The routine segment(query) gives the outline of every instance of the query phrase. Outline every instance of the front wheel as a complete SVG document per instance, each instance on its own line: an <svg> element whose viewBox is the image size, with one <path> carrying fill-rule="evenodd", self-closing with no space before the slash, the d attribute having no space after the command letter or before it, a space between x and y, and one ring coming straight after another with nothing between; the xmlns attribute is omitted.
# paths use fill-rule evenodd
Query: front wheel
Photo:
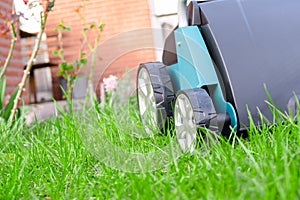
<svg viewBox="0 0 300 200"><path fill-rule="evenodd" d="M205 127L209 128L211 126L210 121L217 116L213 103L208 93L204 89L200 88L195 88L197 89L192 89L180 91L177 93L176 98L174 109L174 116L175 132L178 143L183 152L193 152L197 145L197 136L199 127Z"/></svg>

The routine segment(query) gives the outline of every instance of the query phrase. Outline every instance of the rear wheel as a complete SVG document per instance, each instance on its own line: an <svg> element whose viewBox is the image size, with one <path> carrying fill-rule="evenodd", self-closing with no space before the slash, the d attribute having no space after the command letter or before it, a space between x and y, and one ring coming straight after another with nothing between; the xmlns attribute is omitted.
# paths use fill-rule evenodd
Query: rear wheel
<svg viewBox="0 0 300 200"><path fill-rule="evenodd" d="M170 77L166 69L166 66L159 62L153 62L149 63L145 63L140 65L137 76L137 93L140 117L145 129L148 134L152 134L155 129L161 130L165 128L166 123L168 123L168 118L172 116L172 102L174 98L174 94L172 85Z"/></svg>
<svg viewBox="0 0 300 200"><path fill-rule="evenodd" d="M212 101L206 90L200 88L195 89L191 89L177 92L174 110L174 116L175 132L177 140L183 152L193 152L197 145L197 136L199 127L204 127L212 129L212 130L217 129L215 124L210 121L217 117L215 109Z"/></svg>

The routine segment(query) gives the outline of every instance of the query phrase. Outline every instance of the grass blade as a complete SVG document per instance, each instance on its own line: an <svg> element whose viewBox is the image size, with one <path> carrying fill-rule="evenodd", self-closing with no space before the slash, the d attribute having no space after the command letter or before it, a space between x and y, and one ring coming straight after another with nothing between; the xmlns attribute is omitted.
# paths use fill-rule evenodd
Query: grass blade
<svg viewBox="0 0 300 200"><path fill-rule="evenodd" d="M0 77L0 109L1 111L4 103L5 90L6 86L6 78L4 75L1 79Z"/></svg>
<svg viewBox="0 0 300 200"><path fill-rule="evenodd" d="M15 90L11 96L8 103L4 109L3 112L3 118L7 121L9 118L10 117L12 108L13 108L14 102L15 99L19 89L19 87L16 87Z"/></svg>

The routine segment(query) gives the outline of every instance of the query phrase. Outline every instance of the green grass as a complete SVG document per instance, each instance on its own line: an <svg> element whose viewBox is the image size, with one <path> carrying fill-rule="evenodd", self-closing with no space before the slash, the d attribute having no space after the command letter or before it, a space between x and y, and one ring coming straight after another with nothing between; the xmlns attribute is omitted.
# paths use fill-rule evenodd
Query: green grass
<svg viewBox="0 0 300 200"><path fill-rule="evenodd" d="M117 110L106 109L97 113L92 109L71 114L63 113L62 117L55 117L46 121L27 126L20 122L11 130L4 124L0 124L0 199L43 199L47 197L54 199L300 199L300 138L299 125L289 118L282 124L268 126L264 125L260 128L251 126L248 139L239 138L232 135L230 140L222 138L217 142L213 142L208 146L203 145L195 153L181 155L171 133L164 135L158 133L153 137L146 137L133 105L130 104Z"/></svg>

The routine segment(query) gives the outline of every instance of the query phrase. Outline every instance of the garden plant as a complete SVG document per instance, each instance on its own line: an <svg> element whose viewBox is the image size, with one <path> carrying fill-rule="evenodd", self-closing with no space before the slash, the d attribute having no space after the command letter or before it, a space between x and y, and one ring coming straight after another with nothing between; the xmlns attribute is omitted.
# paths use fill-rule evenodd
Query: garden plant
<svg viewBox="0 0 300 200"><path fill-rule="evenodd" d="M115 93L107 95L109 99L99 103L95 98L92 107L85 106L82 111L68 112L57 106L60 114L42 122L37 121L27 126L21 114L20 119L15 119L15 112L11 116L14 101L18 103L28 72L33 61L29 61L22 82L7 104L3 104L5 85L5 79L4 72L7 65L1 67L0 88L0 105L2 109L0 115L3 119L0 124L0 199L187 199L300 199L300 136L299 109L294 117L273 108L273 124L266 124L262 115L260 128L254 124L249 113L250 125L245 133L245 137L239 137L233 132L227 137L219 136L208 143L201 140L197 141L197 149L192 153L183 153L175 140L174 132L171 128L163 134L159 131L153 131L153 135L149 136L145 131L139 116L136 94L126 97L125 102L123 96L118 96L118 91L122 91L128 84L127 80L118 79L116 88L108 86L107 90ZM54 5L53 2L46 9L47 14ZM121 103L114 104L115 99L122 99ZM6 121L10 119L15 122L13 126ZM212 133L203 128L202 133ZM13 25L11 28L8 33L14 33ZM12 41L12 47L15 40L13 34Z"/></svg>
<svg viewBox="0 0 300 200"><path fill-rule="evenodd" d="M0 19L3 23L0 24L1 31L1 35L2 37L11 38L11 44L8 53L7 57L2 67L2 65L1 64L0 73L0 122L5 121L3 122L7 123L9 118L10 118L11 112L18 89L18 86L15 90L11 96L7 104L5 106L5 97L6 81L5 72L8 66L11 59L17 38L16 32L15 29L15 21L13 17L9 15L7 10L5 11L0 11Z"/></svg>
<svg viewBox="0 0 300 200"><path fill-rule="evenodd" d="M87 24L85 17L85 0L81 0L81 5L74 11L79 14L81 25L81 47L78 54L78 59L73 62L67 62L64 55L65 55L62 36L63 32L67 31L71 32L72 28L65 25L62 19L55 30L55 31L59 33L59 44L60 48L58 50L54 50L53 54L58 56L61 62L59 66L60 72L59 70L58 75L63 77L67 82L67 86L66 95L67 99L72 99L72 92L80 72L84 67L86 70L88 59L87 61L87 57L88 53L91 54L91 58L89 66L90 66L88 78L88 85L86 95L87 98L91 99L92 95L93 87L93 77L95 65L96 54L100 39L102 30L103 32L104 23L102 19L98 20L98 22L94 22L89 24ZM89 36L94 33L93 32L97 35L92 40Z"/></svg>

